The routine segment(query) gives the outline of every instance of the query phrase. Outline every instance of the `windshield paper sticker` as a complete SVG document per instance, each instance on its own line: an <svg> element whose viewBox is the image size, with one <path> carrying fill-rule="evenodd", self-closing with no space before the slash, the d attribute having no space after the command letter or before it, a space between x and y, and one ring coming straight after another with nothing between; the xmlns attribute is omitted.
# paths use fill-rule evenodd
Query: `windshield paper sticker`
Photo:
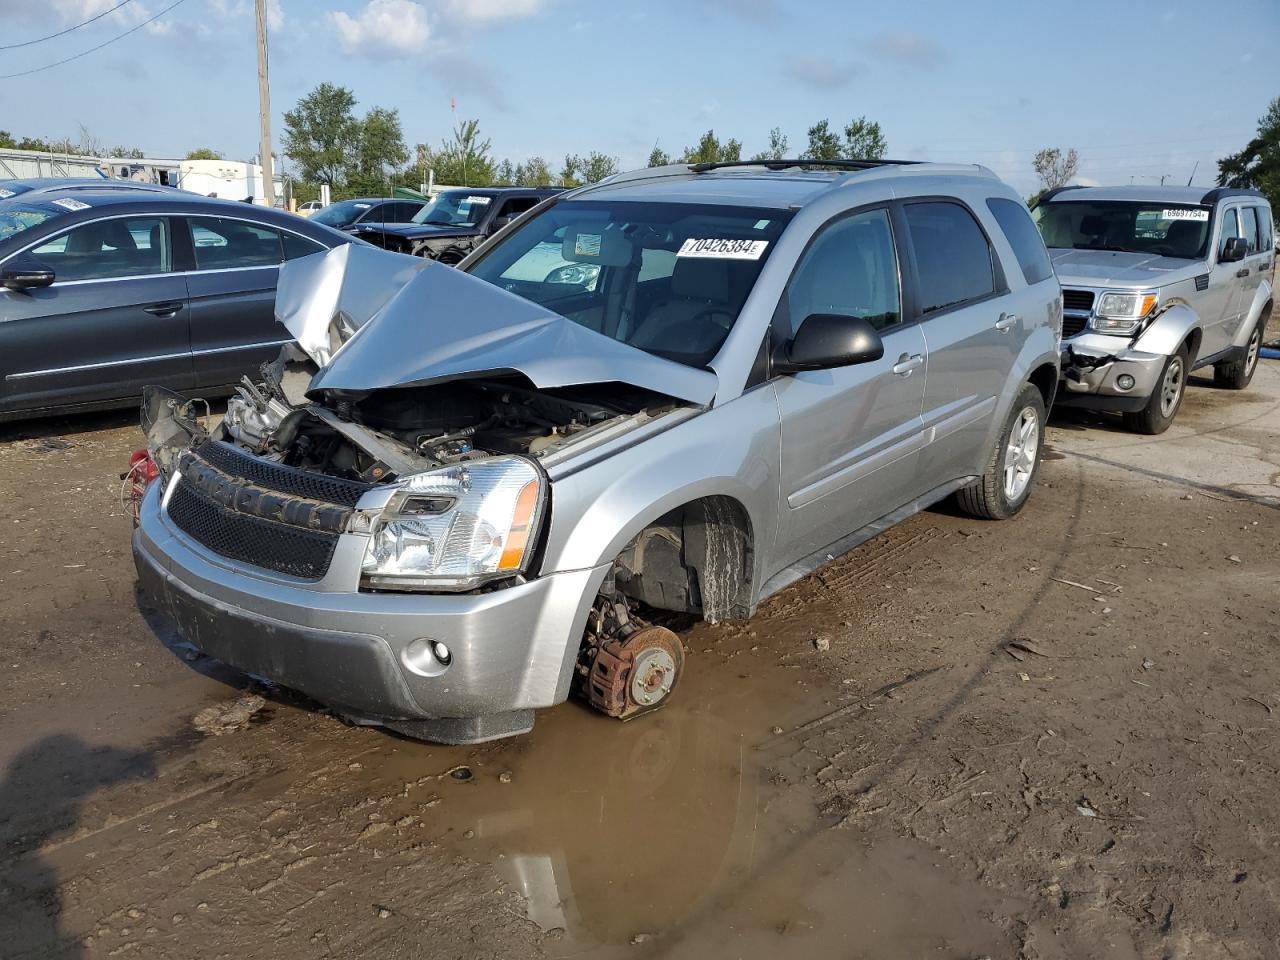
<svg viewBox="0 0 1280 960"><path fill-rule="evenodd" d="M463 202L464 204L483 205L490 203L492 198L483 196L467 196Z"/></svg>
<svg viewBox="0 0 1280 960"><path fill-rule="evenodd" d="M51 201L52 204L63 208L69 211L77 211L89 209L89 204L70 198L62 198Z"/></svg>
<svg viewBox="0 0 1280 960"><path fill-rule="evenodd" d="M705 258L747 260L759 260L770 241L714 238L708 239L688 238L682 245L676 256L680 258Z"/></svg>
<svg viewBox="0 0 1280 960"><path fill-rule="evenodd" d="M584 234L580 233L576 236L574 250L575 256L584 257L599 257L601 250L601 234Z"/></svg>
<svg viewBox="0 0 1280 960"><path fill-rule="evenodd" d="M1193 209L1183 208L1181 209L1166 209L1162 210L1162 219L1168 221L1190 221L1207 222L1209 218L1209 211L1202 209Z"/></svg>

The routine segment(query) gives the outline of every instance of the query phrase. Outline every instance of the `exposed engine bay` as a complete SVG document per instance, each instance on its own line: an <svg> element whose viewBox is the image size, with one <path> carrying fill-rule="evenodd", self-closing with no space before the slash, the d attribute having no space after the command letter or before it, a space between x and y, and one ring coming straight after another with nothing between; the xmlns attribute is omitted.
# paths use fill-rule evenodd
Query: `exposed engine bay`
<svg viewBox="0 0 1280 960"><path fill-rule="evenodd" d="M292 467L363 482L384 482L440 466L504 454L539 456L589 434L595 428L628 417L650 418L677 406L672 400L635 387L609 383L538 391L520 377L454 380L423 386L377 390L363 395L328 394L317 404L304 393L317 367L297 346L287 345L276 362L264 365L260 382L245 378L228 404L224 423L214 437L232 441L258 456Z"/></svg>

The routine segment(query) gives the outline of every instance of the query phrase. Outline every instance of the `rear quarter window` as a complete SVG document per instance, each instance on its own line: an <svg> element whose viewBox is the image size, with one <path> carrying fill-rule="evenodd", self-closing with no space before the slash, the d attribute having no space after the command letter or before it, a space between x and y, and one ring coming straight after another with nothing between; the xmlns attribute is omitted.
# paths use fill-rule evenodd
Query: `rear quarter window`
<svg viewBox="0 0 1280 960"><path fill-rule="evenodd" d="M1054 271L1041 236L1025 206L1020 203L1004 198L988 198L987 205L1013 250L1027 284L1036 284L1053 276Z"/></svg>

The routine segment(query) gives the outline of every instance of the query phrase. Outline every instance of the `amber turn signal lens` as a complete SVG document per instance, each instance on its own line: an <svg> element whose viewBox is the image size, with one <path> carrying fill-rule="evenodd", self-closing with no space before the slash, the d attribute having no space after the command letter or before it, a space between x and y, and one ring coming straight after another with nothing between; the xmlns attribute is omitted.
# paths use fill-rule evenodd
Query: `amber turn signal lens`
<svg viewBox="0 0 1280 960"><path fill-rule="evenodd" d="M505 547L498 564L499 570L514 570L520 567L529 542L534 514L537 506L538 482L534 480L527 483L518 494L511 524Z"/></svg>

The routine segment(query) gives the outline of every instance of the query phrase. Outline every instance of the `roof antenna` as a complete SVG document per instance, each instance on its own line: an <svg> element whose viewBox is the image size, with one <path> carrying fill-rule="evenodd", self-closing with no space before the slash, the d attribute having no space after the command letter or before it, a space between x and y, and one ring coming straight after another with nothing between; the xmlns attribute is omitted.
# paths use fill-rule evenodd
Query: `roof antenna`
<svg viewBox="0 0 1280 960"><path fill-rule="evenodd" d="M1188 180L1187 185L1188 187L1191 186L1196 172L1198 168L1198 160L1196 160L1192 173Z"/></svg>

